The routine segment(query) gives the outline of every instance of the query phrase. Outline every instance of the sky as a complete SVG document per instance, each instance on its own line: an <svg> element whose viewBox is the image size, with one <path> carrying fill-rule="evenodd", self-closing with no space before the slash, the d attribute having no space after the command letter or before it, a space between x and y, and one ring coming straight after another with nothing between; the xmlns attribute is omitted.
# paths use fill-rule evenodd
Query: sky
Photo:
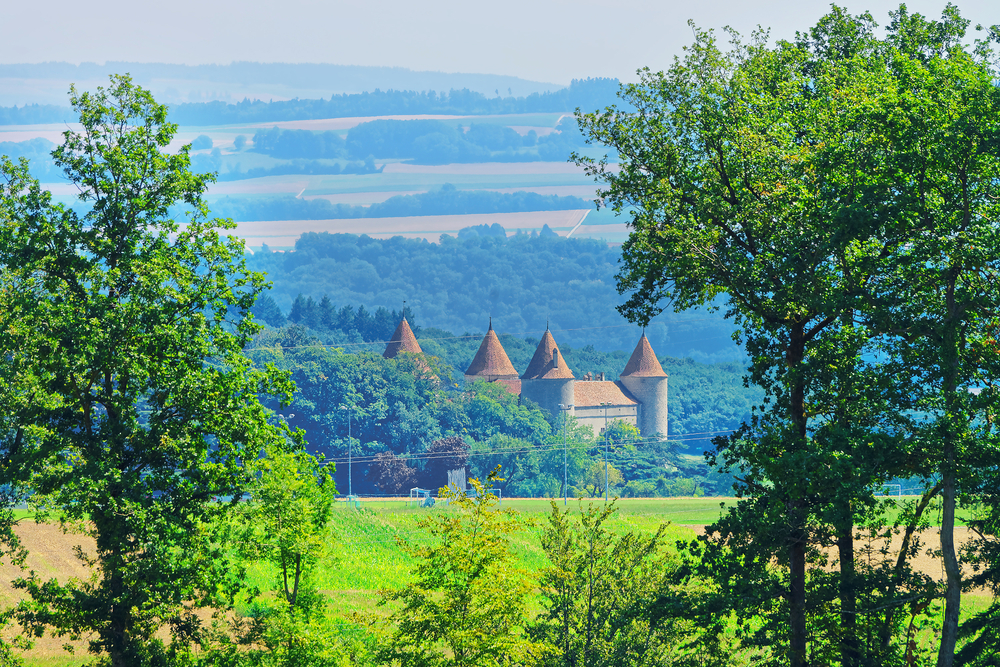
<svg viewBox="0 0 1000 667"><path fill-rule="evenodd" d="M813 0L751 0L508 0L497 4L459 0L348 0L268 0L173 0L169 3L136 2L132 0L93 0L86 2L22 0L5 4L0 32L0 63L133 61L190 64L224 64L235 61L328 63L350 65L401 66L416 70L501 74L564 85L574 78L609 76L633 82L637 68L664 69L693 37L687 21L692 18L700 27L720 29L727 24L748 35L758 24L770 28L774 38L785 38L812 25L830 6ZM964 15L975 23L1000 23L995 0L965 0L958 3ZM850 0L840 3L853 13L869 10L882 26L898 3L884 0ZM945 2L920 0L907 3L910 10L938 18Z"/></svg>

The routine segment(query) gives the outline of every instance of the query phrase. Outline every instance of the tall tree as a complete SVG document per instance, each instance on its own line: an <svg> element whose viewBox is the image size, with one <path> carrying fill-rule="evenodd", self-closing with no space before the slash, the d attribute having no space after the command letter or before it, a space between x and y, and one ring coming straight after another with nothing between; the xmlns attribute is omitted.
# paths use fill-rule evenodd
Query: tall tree
<svg viewBox="0 0 1000 667"><path fill-rule="evenodd" d="M784 611L787 654L775 660L798 666L810 659L808 614L827 593L819 588L809 592L807 565L830 530L831 511L870 497L869 485L882 473L870 464L846 466L878 419L869 400L877 392L861 370L870 334L853 319L883 258L906 239L906 229L888 217L893 174L881 158L887 141L870 117L884 110L882 91L891 77L876 57L879 51L871 16L852 17L835 8L806 39L769 46L761 32L723 54L710 32L696 32L696 40L666 73L644 72L640 83L623 87L622 98L638 111L608 110L578 117L590 140L614 147L623 162L615 172L603 161L575 158L607 186L599 194L619 212L630 209L632 233L624 247L619 289L632 294L620 311L642 324L669 305L678 310L711 303L722 294L752 357L748 380L764 388L768 398L751 426L720 444L720 458L737 473L737 491L746 498L709 531L717 547L757 566L719 571L741 583L743 614ZM844 540L842 575L850 580L854 556L846 541L855 519L850 510L835 521ZM846 664L857 664L852 613L845 613L841 657ZM826 395L825 405L814 404L821 389ZM831 376L830 368L842 369L839 378ZM853 600L849 585L840 592Z"/></svg>
<svg viewBox="0 0 1000 667"><path fill-rule="evenodd" d="M96 569L93 580L43 583L35 574L19 582L31 598L21 609L21 622L33 633L50 626L56 634L91 632L90 651L106 654L111 666L162 664L168 659L156 630L182 614L184 605L209 599L226 579L217 570L226 560L210 529L228 504L215 502L216 497L238 497L247 478L242 462L253 458L268 442L279 448L285 441L256 397L262 394L292 395L286 376L273 370L253 370L241 351L257 328L247 314L264 283L261 276L244 271L242 243L219 236L223 221L208 220L202 196L212 177L189 171L189 146L173 154L165 152L177 129L166 120L167 108L125 76L112 76L109 88L90 93L71 92L71 103L79 115L81 130L68 130L53 156L89 210L80 214L55 205L36 183L5 191L0 232L0 257L8 306L0 314L4 362L22 358L34 373L22 386L55 400L17 412L14 428L39 437L4 442L8 459L18 463L1 471L8 479L27 479L41 499L97 542L94 554L80 554ZM191 212L183 225L169 218L168 208L180 204ZM7 181L21 177L7 162L1 168Z"/></svg>
<svg viewBox="0 0 1000 667"><path fill-rule="evenodd" d="M897 174L893 191L899 216L912 230L910 240L891 255L891 269L880 283L872 319L890 334L890 351L899 364L899 376L912 385L900 408L925 415L918 428L918 442L926 473L940 478L942 502L941 550L946 577L945 608L938 667L948 667L954 663L963 582L955 539L955 519L961 496L979 489L981 473L1000 462L995 435L983 428L994 420L996 397L994 384L1000 375L993 342L1000 320L1000 89L989 43L980 41L973 50L963 44L968 23L950 4L939 21L931 21L900 6L889 27L886 63L897 83L893 90L894 114L886 120L893 144L892 165Z"/></svg>

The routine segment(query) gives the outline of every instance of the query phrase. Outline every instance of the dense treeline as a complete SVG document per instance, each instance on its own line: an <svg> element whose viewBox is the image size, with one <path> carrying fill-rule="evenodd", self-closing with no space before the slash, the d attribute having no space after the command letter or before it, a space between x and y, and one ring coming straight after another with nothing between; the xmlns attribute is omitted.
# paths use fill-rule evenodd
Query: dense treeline
<svg viewBox="0 0 1000 667"><path fill-rule="evenodd" d="M370 311L363 306L337 305L326 294L318 299L299 295L293 303L287 318L269 295L264 294L253 308L254 318L280 330L289 323L301 328L297 336L310 338L316 344L340 346L348 352L366 351L381 354L404 313L425 353L442 361L441 372L450 371L450 385L464 386L464 372L470 364L482 340L482 333L466 333L459 335L437 328L421 328L417 322L422 321L408 306L399 312L380 307ZM746 388L743 383L744 368L736 363L701 364L691 360L660 355L661 364L670 377L669 408L671 439L690 451L700 455L715 436L732 432L749 419L753 407L761 402L764 394L757 388ZM574 347L560 343L560 349L570 368L578 379L586 373L603 374L608 380L616 380L626 364L631 350L600 351L592 346ZM536 338L500 334L500 339L515 368L521 371L526 369L539 342Z"/></svg>
<svg viewBox="0 0 1000 667"><path fill-rule="evenodd" d="M191 103L177 105L171 110L172 119L183 125L207 125L366 116L419 114L483 115L570 111L579 107L587 110L601 108L615 102L619 86L618 80L611 78L589 78L572 81L570 87L554 92L534 93L525 97L489 98L480 93L468 90L452 90L446 93L405 91L377 91L354 94L333 95L329 100L296 100L269 102L245 100L236 104L227 104L223 102Z"/></svg>
<svg viewBox="0 0 1000 667"><path fill-rule="evenodd" d="M291 196L251 198L222 197L212 204L212 210L217 215L240 221L269 220L308 220L347 219L488 213L498 213L588 209L591 203L574 196L543 195L531 192L499 193L491 191L474 191L458 190L450 183L437 190L413 195L398 195L370 206L334 204L324 199L306 200Z"/></svg>
<svg viewBox="0 0 1000 667"><path fill-rule="evenodd" d="M433 164L480 162L563 161L575 150L586 144L573 119L567 118L558 123L555 132L538 137L534 129L523 136L507 126L485 123L473 123L466 129L441 120L391 120L381 119L359 124L349 130L345 139L335 132L311 132L304 130L284 130L274 127L268 130L258 130L253 137L254 150L281 159L330 159L347 158L364 159L369 157L410 159L418 163Z"/></svg>
<svg viewBox="0 0 1000 667"><path fill-rule="evenodd" d="M344 117L425 114L468 115L489 115L571 111L578 107L587 110L602 108L615 102L619 84L615 78L588 78L572 81L569 87L554 92L536 93L523 97L487 97L481 93L465 89L439 93L434 91L393 90L334 95L329 99L275 101L247 100L233 104L220 101L178 104L171 109L171 118L182 125L213 125L243 123L257 123ZM20 107L0 107L0 124L28 124L62 122L73 115L69 108L50 105L28 105Z"/></svg>
<svg viewBox="0 0 1000 667"><path fill-rule="evenodd" d="M257 131L253 137L254 150L282 159L304 158L309 159L332 159L348 157L345 140L337 133L332 131L318 132L311 132L307 130L282 130L276 126L268 130L262 129ZM364 153L361 158L367 157L370 153ZM379 157L389 157L384 154Z"/></svg>
<svg viewBox="0 0 1000 667"><path fill-rule="evenodd" d="M614 309L621 301L614 284L621 250L594 240L520 234L510 237L470 234L460 240L444 234L439 244L399 237L385 240L345 234L306 233L297 241L294 252L259 252L247 261L256 270L265 271L273 284L270 294L286 313L299 294L318 299L327 294L336 304L363 304L368 308L398 308L405 301L424 323L455 332L482 331L490 317L499 331L540 335L547 322L560 333L559 344L575 347L590 345L602 351L632 350L640 330L625 323ZM734 360L742 357L731 339L732 326L718 313L699 311L680 315L665 314L652 322L645 330L658 353L680 358L689 356L700 361Z"/></svg>
<svg viewBox="0 0 1000 667"><path fill-rule="evenodd" d="M62 176L62 171L56 167L51 158L51 152L57 146L52 141L39 137L19 142L0 142L0 156L6 156L15 160L25 157L29 162L31 174L41 180L52 180Z"/></svg>
<svg viewBox="0 0 1000 667"><path fill-rule="evenodd" d="M531 403L522 403L502 387L478 382L458 390L445 380L454 370L447 355L457 357L478 346L478 339L427 339L445 332L426 330L421 336L429 345L423 361L406 354L391 360L382 358L383 341L368 349L344 340L363 337L357 328L367 326L367 338L388 330L391 322L402 314L377 311L374 316L359 308L337 308L327 299L311 304L305 299L298 301L294 315L304 322L327 316L334 325L352 328L316 331L297 325L271 329L257 336L247 352L259 365L272 364L291 373L298 387L290 406L283 410L290 425L305 430L309 450L340 462L347 455L347 414L337 406L350 405L354 493L399 493L408 490L406 484L437 488L446 484L446 470L434 464L441 440L452 438L474 475L485 476L494 465L501 462L507 472L501 485L505 495L538 497L560 495L563 457L550 446L561 440L560 423ZM704 464L676 455L687 440L682 433L676 442L644 441L633 427L612 423L612 480L616 494L632 496L727 494L732 478L712 473ZM739 394L739 369L696 365L688 361L666 359L668 372L678 369L676 393L689 392L690 424L700 423L699 419L715 420L712 425L730 431L749 409L748 396L739 396L742 412L737 415L714 411L730 399L722 396L729 390ZM591 469L600 454L600 444L588 427L571 426L570 439L574 449L570 468L570 494L585 493L585 487L595 483ZM590 365L617 364L620 371L627 357L623 352L608 360L592 349L566 352L567 359ZM519 362L538 341L503 338ZM348 488L347 470L340 464L336 474L338 488ZM399 469L391 474L382 468L391 462ZM331 339L339 339L339 347L330 346ZM690 442L700 446L704 436Z"/></svg>
<svg viewBox="0 0 1000 667"><path fill-rule="evenodd" d="M20 125L57 123L64 122L73 117L73 111L67 107L52 105L31 104L22 106L0 107L0 125Z"/></svg>

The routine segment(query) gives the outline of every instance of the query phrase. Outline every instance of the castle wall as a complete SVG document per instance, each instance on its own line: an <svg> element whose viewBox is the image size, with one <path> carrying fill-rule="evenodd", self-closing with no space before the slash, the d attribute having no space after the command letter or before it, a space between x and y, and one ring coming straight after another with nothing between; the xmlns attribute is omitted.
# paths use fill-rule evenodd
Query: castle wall
<svg viewBox="0 0 1000 667"><path fill-rule="evenodd" d="M521 398L530 400L538 404L540 408L556 415L560 412L559 404L570 405L574 404L574 386L575 380L571 378L557 378L553 379L521 379ZM570 410L568 414L573 415L575 410Z"/></svg>
<svg viewBox="0 0 1000 667"><path fill-rule="evenodd" d="M665 439L668 434L668 377L646 377L622 376L619 381L641 402L638 412L638 427L643 438L658 434Z"/></svg>
<svg viewBox="0 0 1000 667"><path fill-rule="evenodd" d="M605 429L605 424L617 420L636 426L638 422L638 405L608 406L606 420L604 406L597 405L595 406L576 406L574 412L578 423L590 427L597 436Z"/></svg>

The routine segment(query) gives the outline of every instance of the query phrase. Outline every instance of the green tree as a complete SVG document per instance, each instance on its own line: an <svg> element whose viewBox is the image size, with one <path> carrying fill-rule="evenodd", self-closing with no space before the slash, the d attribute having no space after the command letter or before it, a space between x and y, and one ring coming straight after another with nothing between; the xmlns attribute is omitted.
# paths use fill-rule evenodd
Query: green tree
<svg viewBox="0 0 1000 667"><path fill-rule="evenodd" d="M4 481L29 482L40 502L58 511L62 520L94 537L96 551L80 555L95 567L94 579L62 583L41 580L35 573L17 583L30 597L19 610L20 621L31 635L49 627L57 635L91 632L90 649L114 667L164 663L169 660L156 631L168 623L182 644L184 606L212 602L228 582L226 553L212 531L231 504L214 499L239 496L248 478L243 463L253 460L264 445L285 443L256 397L265 393L290 399L292 387L285 375L270 369L254 371L242 351L256 329L247 313L263 285L262 278L243 269L243 243L219 236L220 221L207 219L202 195L213 177L189 171L189 147L166 153L177 127L166 120L167 109L125 76L112 76L109 88L70 96L83 129L69 131L52 155L89 209L83 214L54 205L35 182L4 192L0 253L7 305L0 314L4 362L16 361L33 374L19 379L19 388L53 400L18 411L5 425L16 434L4 453L13 464L3 470ZM190 214L183 226L168 217L168 208L185 204ZM1 169L8 183L24 177L6 161ZM17 439L33 429L37 439Z"/></svg>
<svg viewBox="0 0 1000 667"><path fill-rule="evenodd" d="M542 572L540 584L543 610L530 627L531 636L554 649L544 664L580 667L636 665L686 664L685 639L697 633L690 622L667 620L656 609L663 599L671 597L680 559L665 547L667 525L662 525L651 535L632 532L617 536L607 527L617 510L613 505L580 507L579 512L560 509L555 500L540 542L550 563ZM694 664L724 664L726 656L720 653L712 659Z"/></svg>
<svg viewBox="0 0 1000 667"><path fill-rule="evenodd" d="M917 453L923 474L940 478L942 503L941 550L946 579L944 620L937 665L952 666L957 642L963 583L955 537L956 511L964 495L969 500L982 489L981 476L1000 462L997 437L990 427L995 417L1000 366L996 360L995 336L1000 324L1000 227L1000 90L997 85L994 55L984 41L971 50L962 43L969 23L950 4L939 21L930 21L901 7L889 27L887 64L897 82L892 91L895 114L887 120L894 149L891 164L897 175L893 190L898 216L911 227L910 240L891 255L891 268L881 283L872 319L889 334L888 348L898 363L898 374L910 384L898 407L925 416L916 426Z"/></svg>
<svg viewBox="0 0 1000 667"><path fill-rule="evenodd" d="M747 43L734 34L734 49L722 53L711 33L697 31L694 45L665 73L644 72L640 83L623 87L622 96L637 112L614 110L577 117L591 140L613 147L622 158L621 171L612 172L604 161L575 158L607 186L600 194L620 213L631 207L631 235L624 247L619 287L631 295L620 311L643 324L668 305L678 310L711 303L721 294L752 359L747 380L765 389L764 406L738 436L719 442L718 460L735 473L741 502L708 531L719 558L735 558L760 567L725 567L711 558L717 577L741 591L727 598L741 616L765 615L772 623L760 642L786 647L774 662L799 666L835 650L844 664L858 665L855 559L852 545L854 521L872 504L870 487L893 472L876 464L888 462L899 438L877 437L872 433L902 433L901 427L887 428L882 370L865 359L878 332L858 325L856 313L867 309L889 256L908 241L910 228L896 218L896 171L886 158L892 143L883 119L893 111L896 80L885 64L885 46L873 37L874 22L868 14L852 18L837 7L799 40L768 45L760 32ZM839 586L810 585L809 564L819 564L818 546L832 538L842 543ZM817 614L836 599L846 606L836 633L826 632ZM809 643L809 637L834 638L835 647Z"/></svg>
<svg viewBox="0 0 1000 667"><path fill-rule="evenodd" d="M498 471L493 470L485 485L475 478L470 481L476 496L470 499L463 494L449 496L457 511L448 511L424 522L434 542L429 547L413 547L410 552L418 559L412 584L398 590L381 592L382 604L401 603L392 613L391 620L395 628L378 653L381 660L406 667L444 665L471 667L535 665L545 652L545 648L527 638L524 633L529 593L534 585L515 564L509 536L523 527L513 511L497 509L498 498L489 491Z"/></svg>
<svg viewBox="0 0 1000 667"><path fill-rule="evenodd" d="M336 643L325 625L326 598L317 590L313 577L317 563L328 551L331 538L327 526L335 500L336 491L330 472L313 456L302 450L289 452L280 449L271 451L254 464L256 479L249 488L251 497L239 517L243 529L240 541L244 546L243 555L252 562L265 561L278 573L271 592L278 592L277 598L262 597L259 591L252 591L254 612L251 628L241 636L241 643L267 647L257 657L262 665L296 665L331 664L325 654Z"/></svg>

